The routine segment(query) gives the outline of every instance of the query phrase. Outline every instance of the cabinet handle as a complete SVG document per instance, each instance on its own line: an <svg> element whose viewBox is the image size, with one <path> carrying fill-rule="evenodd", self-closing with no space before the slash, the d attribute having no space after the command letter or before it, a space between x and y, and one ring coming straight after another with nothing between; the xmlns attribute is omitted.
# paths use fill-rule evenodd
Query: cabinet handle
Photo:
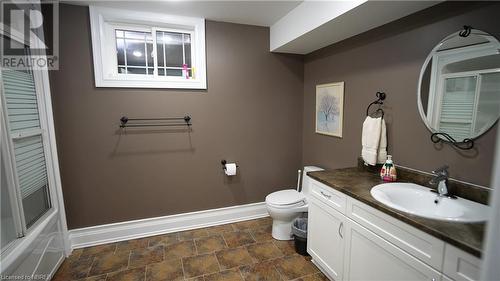
<svg viewBox="0 0 500 281"><path fill-rule="evenodd" d="M338 229L339 235L343 240L343 233L342 235L343 227L343 222L341 222L339 226L339 231Z"/></svg>
<svg viewBox="0 0 500 281"><path fill-rule="evenodd" d="M326 194L322 191L319 192L325 197L329 199L331 198L331 195Z"/></svg>

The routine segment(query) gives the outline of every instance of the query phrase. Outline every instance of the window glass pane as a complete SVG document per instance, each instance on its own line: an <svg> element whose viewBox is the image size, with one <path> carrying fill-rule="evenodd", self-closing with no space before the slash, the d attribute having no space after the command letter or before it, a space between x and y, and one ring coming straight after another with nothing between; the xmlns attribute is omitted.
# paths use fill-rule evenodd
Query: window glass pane
<svg viewBox="0 0 500 281"><path fill-rule="evenodd" d="M10 200L8 187L8 183L6 177L4 153L0 156L2 157L0 164L1 173L0 177L1 183L0 189L1 193L0 194L1 206L0 235L1 249L3 250L9 243L17 238L16 230L14 223L14 217L12 211L12 206Z"/></svg>
<svg viewBox="0 0 500 281"><path fill-rule="evenodd" d="M165 76L165 69L163 68L159 68L158 71L158 75L161 76Z"/></svg>
<svg viewBox="0 0 500 281"><path fill-rule="evenodd" d="M145 46L144 41L132 40L126 39L126 51L127 65L130 66L146 66L145 53Z"/></svg>
<svg viewBox="0 0 500 281"><path fill-rule="evenodd" d="M157 56L158 66L163 66L165 65L164 60L164 50L163 45L164 47L163 40L163 32L158 31L156 36L157 38Z"/></svg>
<svg viewBox="0 0 500 281"><path fill-rule="evenodd" d="M146 51L146 55L148 67L154 66L153 55L153 41L152 36L150 33L146 35L146 46L147 50Z"/></svg>
<svg viewBox="0 0 500 281"><path fill-rule="evenodd" d="M479 97L477 108L475 128L475 133L479 133L497 119L500 111L500 101L498 97L500 96L500 73L496 72L494 73L489 73L481 74L481 81Z"/></svg>
<svg viewBox="0 0 500 281"><path fill-rule="evenodd" d="M117 39L117 59L118 65L125 65L125 61L124 50L125 46L124 45L124 40L122 39Z"/></svg>
<svg viewBox="0 0 500 281"><path fill-rule="evenodd" d="M180 33L165 32L166 55L166 65L170 67L182 67L183 63L183 53L182 38L182 34Z"/></svg>
<svg viewBox="0 0 500 281"><path fill-rule="evenodd" d="M46 211L50 209L49 201L48 190L47 191L48 186L44 186L44 187L37 190L32 194L22 200L26 224L27 228L31 227L36 221L46 213Z"/></svg>
<svg viewBox="0 0 500 281"><path fill-rule="evenodd" d="M148 43L147 46L147 61L148 67L154 67L153 54L153 45L152 43ZM153 73L148 73L151 74Z"/></svg>
<svg viewBox="0 0 500 281"><path fill-rule="evenodd" d="M188 68L191 68L192 64L191 59L191 41L190 34L184 34L184 39L185 57L185 63L187 64Z"/></svg>
<svg viewBox="0 0 500 281"><path fill-rule="evenodd" d="M117 38L116 41L117 51L118 73L123 74L146 74L153 75L154 58L153 57L153 42L152 33L148 32L124 30L115 30Z"/></svg>
<svg viewBox="0 0 500 281"><path fill-rule="evenodd" d="M182 69L167 69L167 76L182 76Z"/></svg>
<svg viewBox="0 0 500 281"><path fill-rule="evenodd" d="M127 73L128 74L146 74L146 68L137 68L129 67L128 66L126 74Z"/></svg>

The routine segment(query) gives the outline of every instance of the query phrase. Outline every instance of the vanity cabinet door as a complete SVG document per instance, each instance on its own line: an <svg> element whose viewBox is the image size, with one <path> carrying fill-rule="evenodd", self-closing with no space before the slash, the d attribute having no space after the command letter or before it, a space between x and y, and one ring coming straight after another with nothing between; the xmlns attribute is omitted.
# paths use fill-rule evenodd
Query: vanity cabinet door
<svg viewBox="0 0 500 281"><path fill-rule="evenodd" d="M343 261L344 253L344 244L343 233L345 226L346 217L337 211L321 202L314 199L310 201L308 220L308 253L313 257L313 262L321 268L326 275L337 281L342 280Z"/></svg>
<svg viewBox="0 0 500 281"><path fill-rule="evenodd" d="M479 280L480 274L481 261L480 259L457 248L446 243L445 252L444 268L443 272L448 276L457 281L472 281Z"/></svg>
<svg viewBox="0 0 500 281"><path fill-rule="evenodd" d="M413 280L423 280L436 281L441 280L441 274L419 260L377 235L349 219L345 229L345 245L346 249L344 275L345 280Z"/></svg>

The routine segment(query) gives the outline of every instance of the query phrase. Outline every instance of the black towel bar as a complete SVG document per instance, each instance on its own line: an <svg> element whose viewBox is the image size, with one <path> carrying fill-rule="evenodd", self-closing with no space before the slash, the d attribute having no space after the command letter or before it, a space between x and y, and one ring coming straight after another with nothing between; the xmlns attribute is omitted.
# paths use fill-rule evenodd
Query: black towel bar
<svg viewBox="0 0 500 281"><path fill-rule="evenodd" d="M135 127L152 127L175 126L191 126L191 116L187 115L183 117L174 117L152 118L129 118L126 116L122 116L120 119L120 128ZM153 123L146 123L138 122L134 123L133 121L152 121ZM173 123L169 121L179 121L181 120L185 121L182 123ZM154 123L155 122L160 122L162 121L168 121L163 123Z"/></svg>

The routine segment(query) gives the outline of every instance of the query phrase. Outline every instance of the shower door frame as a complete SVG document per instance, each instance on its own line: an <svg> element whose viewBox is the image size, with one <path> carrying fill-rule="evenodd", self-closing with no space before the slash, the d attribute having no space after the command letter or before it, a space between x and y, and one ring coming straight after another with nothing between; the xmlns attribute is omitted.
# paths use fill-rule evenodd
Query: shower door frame
<svg viewBox="0 0 500 281"><path fill-rule="evenodd" d="M20 199L19 194L15 195L18 200L9 200L16 205L11 206L17 218L22 221L15 223L21 223L21 229L16 228L16 234L20 229L23 233L18 233L18 238L8 244L6 248L1 254L2 263L1 274L11 274L33 254L39 239L40 235L47 235L43 232L52 231L57 228L57 234L60 233L60 237L53 237L50 239L62 239L63 255L68 256L71 252L71 246L69 241L60 176L51 99L48 69L32 70L38 106L40 124L42 132L40 135L43 143L47 173L48 187L50 202L50 208L32 225L27 230L22 213L22 205L18 204ZM2 143L8 147L8 153L7 160L9 163L7 173L16 177L15 172L11 173L15 168L13 161L13 142L8 129L8 120L5 99L3 92L3 84L0 82L0 97L2 100L2 110L0 110L2 124L0 126L5 126L4 131L7 135L2 137L1 141L8 140L8 144ZM24 35L12 29L8 33L0 24L0 36L6 36L8 38L24 45L30 45L25 42ZM16 182L16 186L9 188L9 192L19 192L19 186ZM37 48L37 40L29 40L35 44L27 47L31 48ZM40 260L34 266L35 272L42 261ZM54 272L62 261L62 259L55 265ZM44 249L46 251L50 245L47 244ZM10 182L19 180L10 178Z"/></svg>

